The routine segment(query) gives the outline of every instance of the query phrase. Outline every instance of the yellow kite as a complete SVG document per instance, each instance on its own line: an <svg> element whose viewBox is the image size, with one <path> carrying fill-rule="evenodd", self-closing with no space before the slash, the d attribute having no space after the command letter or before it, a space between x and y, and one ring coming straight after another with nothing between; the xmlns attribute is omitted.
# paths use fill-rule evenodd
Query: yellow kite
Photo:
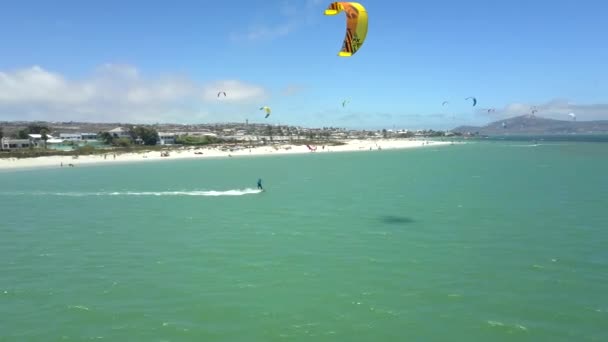
<svg viewBox="0 0 608 342"><path fill-rule="evenodd" d="M264 110L266 113L265 118L268 118L270 116L271 112L271 108L267 106L262 106L264 107L260 107L259 110Z"/></svg>
<svg viewBox="0 0 608 342"><path fill-rule="evenodd" d="M366 10L361 4L354 2L334 2L329 5L324 14L328 16L334 16L344 11L347 18L347 27L346 34L341 51L337 55L341 57L350 57L356 53L363 44L367 35L368 25L368 18Z"/></svg>

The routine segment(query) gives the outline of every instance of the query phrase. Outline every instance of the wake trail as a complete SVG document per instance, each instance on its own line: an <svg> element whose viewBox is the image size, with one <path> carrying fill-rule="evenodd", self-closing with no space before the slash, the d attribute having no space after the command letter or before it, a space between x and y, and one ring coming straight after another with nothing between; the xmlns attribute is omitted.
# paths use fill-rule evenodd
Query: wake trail
<svg viewBox="0 0 608 342"><path fill-rule="evenodd" d="M140 192L132 191L96 192L0 192L1 195L18 196L55 196L78 197L105 196L203 196L207 197L230 196L235 196L252 195L261 193L262 191L258 189L246 188L248 189L238 189L221 191L209 190L179 191L159 191L155 192L149 191Z"/></svg>

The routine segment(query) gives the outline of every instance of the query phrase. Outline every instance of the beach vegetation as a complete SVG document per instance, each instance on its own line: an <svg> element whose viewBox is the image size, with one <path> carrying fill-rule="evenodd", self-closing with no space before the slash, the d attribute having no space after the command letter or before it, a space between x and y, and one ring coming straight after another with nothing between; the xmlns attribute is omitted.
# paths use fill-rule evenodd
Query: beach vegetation
<svg viewBox="0 0 608 342"><path fill-rule="evenodd" d="M44 138L42 139L45 140L45 145L48 138L47 134L48 135L51 130L48 126L49 125L43 124L34 123L29 125L26 128L18 130L16 134L14 134L17 139L27 139L29 138L29 134L39 134L43 136L43 137L47 135L46 140Z"/></svg>
<svg viewBox="0 0 608 342"><path fill-rule="evenodd" d="M143 144L149 146L153 146L157 144L159 137L157 130L151 127L138 126L130 129L130 133L134 140L138 138L142 140Z"/></svg>
<svg viewBox="0 0 608 342"><path fill-rule="evenodd" d="M307 145L320 145L333 146L337 146L346 145L346 143L342 141L336 140L323 141L315 140L298 140L296 144L304 146Z"/></svg>
<svg viewBox="0 0 608 342"><path fill-rule="evenodd" d="M98 135L98 139L108 145L112 145L113 140L114 138L111 133L107 132L99 132Z"/></svg>
<svg viewBox="0 0 608 342"><path fill-rule="evenodd" d="M112 143L112 145L120 147L128 147L132 145L132 141L128 138L113 138Z"/></svg>
<svg viewBox="0 0 608 342"><path fill-rule="evenodd" d="M317 135L319 135L319 139L323 139L328 140L330 139L331 133L330 131L323 130Z"/></svg>
<svg viewBox="0 0 608 342"><path fill-rule="evenodd" d="M93 145L83 145L72 150L40 149L30 146L30 148L10 151L3 151L0 154L0 158L33 158L47 156L66 156L89 155L101 155L109 153L114 153L118 154L127 153L138 153L143 152L158 151L163 149L163 146L155 145L157 146L145 146L132 144L128 138L125 140L129 142L127 146L120 146L116 145L109 149L103 149L97 148Z"/></svg>
<svg viewBox="0 0 608 342"><path fill-rule="evenodd" d="M176 144L184 145L189 146L198 146L214 144L222 143L224 140L214 136L197 136L184 135L176 137Z"/></svg>
<svg viewBox="0 0 608 342"><path fill-rule="evenodd" d="M86 154L88 155L96 153L97 151L94 146L89 145L86 145L76 148L77 153L80 154Z"/></svg>
<svg viewBox="0 0 608 342"><path fill-rule="evenodd" d="M46 150L47 146L47 142L49 138L48 136L49 130L46 128L42 128L40 131L41 138L44 142L44 147Z"/></svg>
<svg viewBox="0 0 608 342"><path fill-rule="evenodd" d="M426 129L423 133L425 137L441 137L445 136L445 132L441 131L427 130Z"/></svg>
<svg viewBox="0 0 608 342"><path fill-rule="evenodd" d="M407 131L409 132L399 133L397 134L397 138L413 138L415 135L415 133L411 131Z"/></svg>
<svg viewBox="0 0 608 342"><path fill-rule="evenodd" d="M48 125L42 124L31 124L29 125L28 125L26 129L25 128L27 134L36 134L45 135L49 134L51 130Z"/></svg>
<svg viewBox="0 0 608 342"><path fill-rule="evenodd" d="M27 126L26 131L27 129L27 134L47 134L50 132L50 128L47 125L43 124L38 124L34 123Z"/></svg>

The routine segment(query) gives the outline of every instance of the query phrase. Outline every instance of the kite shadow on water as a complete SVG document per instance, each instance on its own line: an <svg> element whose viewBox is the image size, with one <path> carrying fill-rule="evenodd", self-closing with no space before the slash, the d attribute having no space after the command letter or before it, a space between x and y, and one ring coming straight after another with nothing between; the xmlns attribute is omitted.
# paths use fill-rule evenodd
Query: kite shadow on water
<svg viewBox="0 0 608 342"><path fill-rule="evenodd" d="M391 215L380 216L380 221L386 224L397 225L401 225L414 223L416 221L410 217Z"/></svg>

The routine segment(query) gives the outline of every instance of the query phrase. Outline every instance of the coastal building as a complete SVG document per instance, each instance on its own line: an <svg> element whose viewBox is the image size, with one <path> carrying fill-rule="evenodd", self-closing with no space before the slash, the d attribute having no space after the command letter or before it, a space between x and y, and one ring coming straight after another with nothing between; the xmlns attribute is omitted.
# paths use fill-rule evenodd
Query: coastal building
<svg viewBox="0 0 608 342"><path fill-rule="evenodd" d="M121 127L117 127L107 132L109 133L115 138L129 138L131 137L128 130Z"/></svg>
<svg viewBox="0 0 608 342"><path fill-rule="evenodd" d="M232 136L223 136L221 137L227 140L231 140L243 142L246 141L256 141L258 140L258 136L250 135L236 135Z"/></svg>
<svg viewBox="0 0 608 342"><path fill-rule="evenodd" d="M59 139L60 139L63 141L81 141L82 139L82 138L81 134L64 133L60 133Z"/></svg>
<svg viewBox="0 0 608 342"><path fill-rule="evenodd" d="M47 148L52 149L62 149L62 148L64 145L64 140L61 138L51 138L47 140L46 143ZM73 141L77 141L75 140L70 140Z"/></svg>
<svg viewBox="0 0 608 342"><path fill-rule="evenodd" d="M28 148L32 146L30 140L28 139L13 139L5 137L3 137L0 141L0 149L3 150L7 151L23 149Z"/></svg>
<svg viewBox="0 0 608 342"><path fill-rule="evenodd" d="M185 132L175 132L176 136L204 136L217 137L218 135L209 131L187 131Z"/></svg>
<svg viewBox="0 0 608 342"><path fill-rule="evenodd" d="M81 140L97 140L98 136L96 133L80 133L81 137Z"/></svg>
<svg viewBox="0 0 608 342"><path fill-rule="evenodd" d="M97 138L97 134L95 133L61 133L59 134L59 138L63 141L70 141L79 142L79 141L96 140Z"/></svg>
<svg viewBox="0 0 608 342"><path fill-rule="evenodd" d="M41 134L28 134L29 139L30 141L30 145L37 147L41 147L44 146L45 143L43 139ZM52 135L48 134L46 135L47 141L55 138Z"/></svg>
<svg viewBox="0 0 608 342"><path fill-rule="evenodd" d="M162 133L160 132L158 133L159 139L157 143L159 145L171 145L175 144L176 140L176 134L174 133Z"/></svg>

